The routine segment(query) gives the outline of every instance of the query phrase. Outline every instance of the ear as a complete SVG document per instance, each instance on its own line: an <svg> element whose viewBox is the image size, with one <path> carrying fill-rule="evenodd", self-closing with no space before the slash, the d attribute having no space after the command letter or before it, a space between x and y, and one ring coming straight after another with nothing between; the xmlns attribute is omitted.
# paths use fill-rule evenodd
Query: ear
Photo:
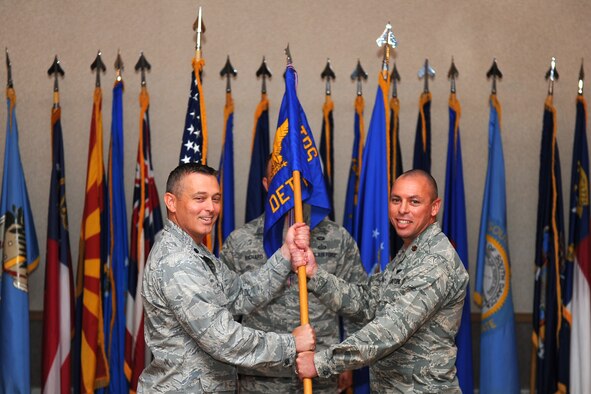
<svg viewBox="0 0 591 394"><path fill-rule="evenodd" d="M173 213L176 212L176 196L170 192L166 192L164 196L164 202L166 206L168 211Z"/></svg>
<svg viewBox="0 0 591 394"><path fill-rule="evenodd" d="M436 217L440 209L441 205L441 198L438 198L434 201L433 201L431 209L431 215L432 217Z"/></svg>
<svg viewBox="0 0 591 394"><path fill-rule="evenodd" d="M262 184L266 192L267 191L268 193L269 183L268 179L267 177L263 177L262 180Z"/></svg>

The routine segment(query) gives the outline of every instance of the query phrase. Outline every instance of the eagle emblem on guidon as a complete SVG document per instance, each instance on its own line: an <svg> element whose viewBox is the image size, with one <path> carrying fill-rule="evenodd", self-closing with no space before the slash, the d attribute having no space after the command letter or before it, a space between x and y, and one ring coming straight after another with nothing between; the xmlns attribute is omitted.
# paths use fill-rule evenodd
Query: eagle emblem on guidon
<svg viewBox="0 0 591 394"><path fill-rule="evenodd" d="M271 180L277 172L287 165L287 163L281 154L282 147L282 143L283 139L287 136L289 130L288 127L288 120L285 120L277 130L274 140L271 161Z"/></svg>
<svg viewBox="0 0 591 394"><path fill-rule="evenodd" d="M28 293L28 276L26 262L26 244L24 222L24 216L22 208L17 208L15 213L8 211L0 218L0 234L3 234L3 240L0 246L0 250L2 257L2 263L3 271L13 277L13 285L18 289Z"/></svg>

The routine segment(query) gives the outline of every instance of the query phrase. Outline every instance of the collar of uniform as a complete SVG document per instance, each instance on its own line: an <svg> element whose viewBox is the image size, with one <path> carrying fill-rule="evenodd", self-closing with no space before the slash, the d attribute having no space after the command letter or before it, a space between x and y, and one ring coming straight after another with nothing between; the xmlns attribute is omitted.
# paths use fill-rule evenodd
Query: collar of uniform
<svg viewBox="0 0 591 394"><path fill-rule="evenodd" d="M201 245L197 245L191 236L183 230L176 224L169 219L166 219L165 228L176 238L180 241L182 245L187 245L192 249Z"/></svg>
<svg viewBox="0 0 591 394"><path fill-rule="evenodd" d="M438 222L434 222L434 223L428 226L404 251L405 257L410 257L422 249L427 242L426 241L430 239L441 231L441 229Z"/></svg>

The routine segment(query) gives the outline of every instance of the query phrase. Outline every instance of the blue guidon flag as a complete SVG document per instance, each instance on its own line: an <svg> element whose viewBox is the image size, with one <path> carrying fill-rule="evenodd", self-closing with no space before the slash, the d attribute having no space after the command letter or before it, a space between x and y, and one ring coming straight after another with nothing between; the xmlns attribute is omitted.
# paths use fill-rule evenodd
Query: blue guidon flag
<svg viewBox="0 0 591 394"><path fill-rule="evenodd" d="M292 65L288 65L285 75L286 89L279 112L278 123L272 150L271 165L271 179L265 205L264 245L267 256L271 256L281 245L284 223L282 219L295 205L293 171L300 171L302 181L302 201L311 206L310 228L313 228L330 212L331 208L324 181L320 158L309 126L303 109L296 95L297 74Z"/></svg>

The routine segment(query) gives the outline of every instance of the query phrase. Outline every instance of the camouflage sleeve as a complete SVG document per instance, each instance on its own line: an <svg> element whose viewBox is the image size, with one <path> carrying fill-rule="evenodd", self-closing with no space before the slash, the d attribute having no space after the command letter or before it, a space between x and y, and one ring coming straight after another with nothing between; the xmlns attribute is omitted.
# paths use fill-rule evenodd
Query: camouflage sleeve
<svg viewBox="0 0 591 394"><path fill-rule="evenodd" d="M291 334L266 333L245 327L234 321L232 314L223 305L224 295L213 275L201 261L190 261L189 264L198 265L192 269L170 269L163 273L161 291L167 303L184 329L198 344L204 351L217 360L234 365L251 367L262 366L281 366L288 367L292 365L295 354L295 340Z"/></svg>
<svg viewBox="0 0 591 394"><path fill-rule="evenodd" d="M358 284L367 284L368 277L362 263L358 247L353 238L345 228L341 227L340 229L343 242L342 247L342 252L337 263L337 270L334 275L349 283ZM356 331L362 327L362 325L358 320L351 317L345 317L343 320L344 335L345 339L351 333Z"/></svg>
<svg viewBox="0 0 591 394"><path fill-rule="evenodd" d="M333 346L326 350L316 354L314 359L317 370L320 376L328 376L339 373L345 370L358 368L380 359L394 351L402 345L426 322L431 318L445 301L445 294L451 282L448 272L436 257L428 256L414 272L410 272L399 286L389 286L383 289L382 302L372 321L341 343ZM418 345L428 348L434 344L425 343Z"/></svg>
<svg viewBox="0 0 591 394"><path fill-rule="evenodd" d="M380 282L381 274L374 275L363 283L350 283L327 272L319 266L317 273L308 283L308 289L324 304L333 311L358 322L368 322L373 318L376 308L377 292Z"/></svg>
<svg viewBox="0 0 591 394"><path fill-rule="evenodd" d="M291 263L283 257L279 249L264 265L257 269L245 272L240 275L230 270L225 264L221 263L220 275L218 277L223 283L225 293L229 300L228 308L232 314L239 315L248 314L253 310L268 303L277 296L284 286L285 280L291 271Z"/></svg>

